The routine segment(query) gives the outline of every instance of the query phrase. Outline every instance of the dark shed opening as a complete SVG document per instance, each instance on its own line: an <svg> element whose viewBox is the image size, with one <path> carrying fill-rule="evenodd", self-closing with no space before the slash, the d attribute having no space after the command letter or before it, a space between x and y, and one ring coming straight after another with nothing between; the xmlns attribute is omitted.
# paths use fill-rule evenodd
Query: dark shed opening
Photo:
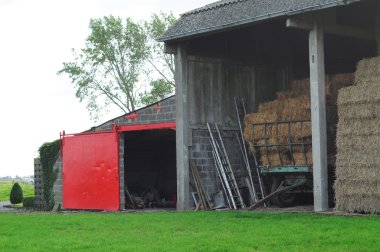
<svg viewBox="0 0 380 252"><path fill-rule="evenodd" d="M145 208L174 208L176 204L176 139L175 130L169 129L162 129L158 130L134 131L125 132L125 148L124 152L125 158L125 182L132 196L139 202L143 203Z"/></svg>

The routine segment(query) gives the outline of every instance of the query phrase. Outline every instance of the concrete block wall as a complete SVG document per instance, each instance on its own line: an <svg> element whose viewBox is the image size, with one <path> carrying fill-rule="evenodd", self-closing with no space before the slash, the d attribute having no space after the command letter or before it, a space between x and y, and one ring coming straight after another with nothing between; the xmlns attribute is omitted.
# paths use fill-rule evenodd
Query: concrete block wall
<svg viewBox="0 0 380 252"><path fill-rule="evenodd" d="M53 170L58 170L57 178L53 186L54 200L56 205L60 204L62 208L63 205L62 203L63 201L62 196L63 198L62 190L63 192L62 181L62 159L61 154L59 151L58 157L54 165Z"/></svg>
<svg viewBox="0 0 380 252"><path fill-rule="evenodd" d="M34 160L34 182L35 198L34 207L38 208L42 208L43 206L42 186L42 173L43 175L42 167L40 159L36 158Z"/></svg>
<svg viewBox="0 0 380 252"><path fill-rule="evenodd" d="M96 127L95 128L96 131L105 130L111 130L114 122L118 126L132 125L147 124L154 124L158 123L171 122L175 121L175 95L170 97L150 106L142 108L134 112L127 114L121 116L107 122ZM134 113L138 114L138 118L128 119L125 117Z"/></svg>
<svg viewBox="0 0 380 252"><path fill-rule="evenodd" d="M124 159L124 155L125 145L124 134L119 134L119 177L120 183L119 181L120 187L120 210L124 210L125 208L125 192L124 188L125 184L125 178Z"/></svg>
<svg viewBox="0 0 380 252"><path fill-rule="evenodd" d="M189 149L190 155L190 159L194 160L202 180L205 189L211 198L217 191L218 193L222 188L221 182L217 172L212 152L212 147L210 141L210 136L207 129L191 129L191 137L192 143ZM222 138L236 179L239 186L242 187L244 182L244 178L246 174L244 163L238 142L236 136L236 130L226 129L220 129ZM196 191L195 187L190 186L190 192ZM190 181L192 181L192 176L190 173ZM214 137L217 135L215 131ZM190 197L191 202L193 197ZM193 205L193 202L190 203Z"/></svg>

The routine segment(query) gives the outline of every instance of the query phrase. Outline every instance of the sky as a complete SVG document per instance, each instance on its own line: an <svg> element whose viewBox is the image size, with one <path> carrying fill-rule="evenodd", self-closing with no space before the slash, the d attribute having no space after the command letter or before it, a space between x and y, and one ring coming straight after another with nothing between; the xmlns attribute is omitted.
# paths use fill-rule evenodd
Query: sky
<svg viewBox="0 0 380 252"><path fill-rule="evenodd" d="M57 76L56 72L62 68L62 63L72 60L71 48L79 49L83 47L85 39L89 33L88 25L90 18L99 18L110 14L124 18L130 17L136 20L147 20L153 13L172 11L177 17L182 13L208 4L216 0L67 0L0 0L0 124L0 177L7 176L20 176L33 175L33 159L38 156L38 148L45 142L49 142L59 138L59 133L63 130L68 133L80 132L122 114L118 111L112 111L95 123L91 120L85 103L80 103L75 96L75 90L67 77L63 75Z"/></svg>

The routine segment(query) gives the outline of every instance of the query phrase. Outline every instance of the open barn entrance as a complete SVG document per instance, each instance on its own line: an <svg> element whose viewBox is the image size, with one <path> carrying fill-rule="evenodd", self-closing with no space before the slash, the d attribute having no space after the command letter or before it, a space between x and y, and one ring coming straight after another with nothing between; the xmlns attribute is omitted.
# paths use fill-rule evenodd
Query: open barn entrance
<svg viewBox="0 0 380 252"><path fill-rule="evenodd" d="M128 131L124 133L125 146L124 153L125 185L126 183L130 196L132 197L135 204L134 208L175 208L176 204L176 137L175 130L171 129L154 129L156 130L132 131ZM126 209L131 208L130 201L128 193L126 193Z"/></svg>

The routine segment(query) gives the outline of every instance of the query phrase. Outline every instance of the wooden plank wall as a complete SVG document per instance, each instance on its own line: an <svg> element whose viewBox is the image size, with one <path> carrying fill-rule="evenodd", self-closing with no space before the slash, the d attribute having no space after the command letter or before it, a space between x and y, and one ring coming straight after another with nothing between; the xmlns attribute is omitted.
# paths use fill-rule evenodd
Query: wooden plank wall
<svg viewBox="0 0 380 252"><path fill-rule="evenodd" d="M246 104L247 112L255 112L259 103L265 101L271 100L276 98L276 92L286 88L286 78L285 71L280 69L272 69L260 67L256 67L248 63L244 63L233 61L214 59L203 57L190 56L188 65L189 97L189 123L191 127L203 127L207 122L211 123L215 122L226 127L237 127L236 115L233 97L242 97Z"/></svg>

